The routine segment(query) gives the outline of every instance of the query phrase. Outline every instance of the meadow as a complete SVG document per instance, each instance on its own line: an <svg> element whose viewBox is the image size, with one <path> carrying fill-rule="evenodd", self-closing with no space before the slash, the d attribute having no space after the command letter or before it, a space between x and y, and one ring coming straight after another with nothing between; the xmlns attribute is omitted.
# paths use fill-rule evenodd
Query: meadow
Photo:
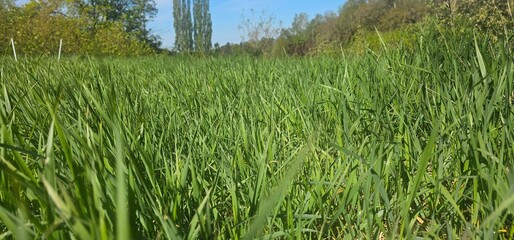
<svg viewBox="0 0 514 240"><path fill-rule="evenodd" d="M508 239L514 237L514 106L510 97L514 88L514 68L512 56L501 44L490 44L488 40L435 42L420 38L413 50L400 47L357 55L342 55L337 57L271 58L173 57L167 56L124 58L65 57L59 62L49 57L21 57L17 63L9 56L0 57L0 239L273 239L410 239L417 238Z"/></svg>

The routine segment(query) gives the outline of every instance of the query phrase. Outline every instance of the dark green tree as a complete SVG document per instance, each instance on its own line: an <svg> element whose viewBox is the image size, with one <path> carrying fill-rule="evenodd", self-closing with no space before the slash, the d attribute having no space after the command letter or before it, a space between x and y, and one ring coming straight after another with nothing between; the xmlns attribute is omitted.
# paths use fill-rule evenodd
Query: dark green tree
<svg viewBox="0 0 514 240"><path fill-rule="evenodd" d="M514 17L512 11L512 7L514 7L514 0L464 0L459 2L457 8L457 12L463 20L467 22L483 33L490 33L497 37L501 36L507 37L511 34L507 33L514 28Z"/></svg>
<svg viewBox="0 0 514 240"><path fill-rule="evenodd" d="M15 7L16 6L14 0L0 0L0 11L7 11Z"/></svg>
<svg viewBox="0 0 514 240"><path fill-rule="evenodd" d="M389 8L380 16L379 22L376 26L379 31L387 31L391 30L398 29L407 25L417 23L423 20L423 19L428 13L429 7L425 0L398 0L396 1L391 1Z"/></svg>
<svg viewBox="0 0 514 240"><path fill-rule="evenodd" d="M434 0L435 10L436 17L440 20L440 25L449 26L447 30L451 30L458 34L460 34L471 28L478 30L477 33L489 34L496 40L507 37L508 39L512 34L512 29L514 29L514 17L513 12L514 4L514 0Z"/></svg>
<svg viewBox="0 0 514 240"><path fill-rule="evenodd" d="M191 12L191 0L182 0L182 24L183 38L184 36L183 42L184 50L189 51L193 51L193 26Z"/></svg>
<svg viewBox="0 0 514 240"><path fill-rule="evenodd" d="M94 33L103 24L107 23L120 22L126 32L134 36L141 41L155 44L156 38L152 36L147 26L148 21L154 17L157 12L154 0L72 0L73 4L73 9L79 16L88 18L88 28Z"/></svg>
<svg viewBox="0 0 514 240"><path fill-rule="evenodd" d="M194 16L194 27L193 31L194 35L195 50L201 52L206 52L210 51L212 45L211 41L212 33L212 24L210 12L209 7L209 0L194 0L193 10Z"/></svg>
<svg viewBox="0 0 514 240"><path fill-rule="evenodd" d="M13 16L15 15L14 10L16 5L15 4L13 0L0 0L0 47L0 54L4 52L9 50L9 48L3 46L7 46L6 44L12 36L14 32L13 25Z"/></svg>
<svg viewBox="0 0 514 240"><path fill-rule="evenodd" d="M181 4L181 0L173 0L173 16L174 20L173 24L175 32L175 47L178 51L182 50L182 45L183 33L181 29L182 21L181 17L182 15Z"/></svg>
<svg viewBox="0 0 514 240"><path fill-rule="evenodd" d="M305 13L295 14L291 28L282 30L280 35L275 44L272 54L276 56L280 56L285 54L290 55L304 55L308 53L308 43L307 45L309 35L308 32L309 22L308 15Z"/></svg>
<svg viewBox="0 0 514 240"><path fill-rule="evenodd" d="M175 36L175 47L177 51L182 52L189 52L193 50L193 31L192 27L193 27L191 15L191 0L174 0L173 5L174 22Z"/></svg>

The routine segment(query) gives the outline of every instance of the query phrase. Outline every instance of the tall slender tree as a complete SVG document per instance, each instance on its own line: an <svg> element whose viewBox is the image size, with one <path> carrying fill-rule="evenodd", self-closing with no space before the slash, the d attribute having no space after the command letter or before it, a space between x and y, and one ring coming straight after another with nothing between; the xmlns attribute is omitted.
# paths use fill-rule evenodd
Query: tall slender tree
<svg viewBox="0 0 514 240"><path fill-rule="evenodd" d="M175 36L175 46L176 50L181 52L184 51L189 52L193 50L193 32L192 28L193 26L191 16L191 4L190 0L174 0L173 5L174 22Z"/></svg>
<svg viewBox="0 0 514 240"><path fill-rule="evenodd" d="M212 23L209 8L209 0L193 0L193 4L191 6L191 0L174 0L173 4L174 26L176 36L175 37L175 49L180 52L187 51L185 52L193 51L206 52L210 50L212 45L211 39L212 37Z"/></svg>
<svg viewBox="0 0 514 240"><path fill-rule="evenodd" d="M182 0L182 7L183 5L182 12L182 25L183 33L184 41L183 39L184 50L189 52L194 50L193 49L193 26L191 12L191 0Z"/></svg>
<svg viewBox="0 0 514 240"><path fill-rule="evenodd" d="M210 11L209 0L204 0L205 4L203 5L205 16L205 25L204 23L205 28L205 32L204 36L205 38L204 44L204 48L206 51L210 51L212 47L212 21Z"/></svg>
<svg viewBox="0 0 514 240"><path fill-rule="evenodd" d="M195 50L201 52L206 52L210 51L212 44L211 40L212 34L212 24L210 12L209 7L209 0L194 0L193 10L194 16L194 34Z"/></svg>
<svg viewBox="0 0 514 240"><path fill-rule="evenodd" d="M175 48L179 51L181 51L183 47L182 46L183 33L182 30L182 1L180 0L173 0L173 11L174 23L173 23L175 31Z"/></svg>

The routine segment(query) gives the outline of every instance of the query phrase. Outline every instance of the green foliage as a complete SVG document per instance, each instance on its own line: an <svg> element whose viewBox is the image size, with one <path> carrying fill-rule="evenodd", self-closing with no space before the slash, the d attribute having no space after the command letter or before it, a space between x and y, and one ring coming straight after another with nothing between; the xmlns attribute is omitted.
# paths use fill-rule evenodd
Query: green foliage
<svg viewBox="0 0 514 240"><path fill-rule="evenodd" d="M85 51L91 43L87 37L87 33L82 28L83 20L78 18L68 18L62 15L49 15L48 12L54 11L48 6L42 6L34 2L30 2L22 8L16 11L16 17L13 19L11 36L16 40L16 47L19 53L32 54L44 54L57 53L60 39L63 39L64 53L75 53ZM7 44L7 42L2 43Z"/></svg>
<svg viewBox="0 0 514 240"><path fill-rule="evenodd" d="M97 29L97 30L91 46L90 47L90 52L99 55L141 55L145 54L152 53L153 50L147 45L143 42L139 41L136 37L128 34L124 31L122 26L118 23L106 23Z"/></svg>
<svg viewBox="0 0 514 240"><path fill-rule="evenodd" d="M377 29L382 32L400 29L408 25L417 23L423 20L424 16L428 15L428 6L426 1L420 0L378 0L374 1L349 1L340 9L338 19L338 27L340 30L338 39L344 44L348 44L353 41L355 36L359 32L371 32Z"/></svg>
<svg viewBox="0 0 514 240"><path fill-rule="evenodd" d="M15 3L14 0L0 0L0 12L1 12L11 9L15 7Z"/></svg>
<svg viewBox="0 0 514 240"><path fill-rule="evenodd" d="M337 58L327 57L269 59L242 57L233 58L151 57L125 59L113 58L63 58L60 62L47 58L23 58L17 63L9 57L2 57L0 75L0 236L9 238L92 239L132 238L137 239L239 239L243 238L346 239L391 239L438 238L511 239L514 233L514 176L512 171L514 155L514 106L509 99L514 89L514 61L501 44L492 44L487 38L477 37L474 42L466 35L444 35L439 32L422 29L423 37L414 42L411 50L389 47L387 35L380 35L383 51Z"/></svg>
<svg viewBox="0 0 514 240"><path fill-rule="evenodd" d="M309 41L310 33L313 29L308 27L312 26L309 23L308 15L304 13L301 13L296 15L293 21L291 28L282 31L276 43L272 52L272 55L276 56L285 55L295 55L302 56L307 54L309 50Z"/></svg>
<svg viewBox="0 0 514 240"><path fill-rule="evenodd" d="M375 48L380 45L374 33L376 29L395 42L413 42L411 30L404 31L414 24L420 24L429 12L430 8L426 1L420 0L392 0L388 1L382 0L369 1L355 0L348 1L342 6L337 14L331 13L320 15L309 21L306 14L300 14L295 17L291 28L283 30L276 42L272 52L274 56L282 56L287 55L292 56L315 55L319 54L330 55L341 55L341 49L348 49L352 52L361 53L365 51L368 46Z"/></svg>
<svg viewBox="0 0 514 240"><path fill-rule="evenodd" d="M193 10L194 16L193 37L194 35L195 49L196 51L205 53L209 52L212 46L211 37L212 39L212 22L210 13L209 8L209 0L194 0Z"/></svg>
<svg viewBox="0 0 514 240"><path fill-rule="evenodd" d="M395 6L389 9L389 10L384 12L384 15L380 17L379 22L375 27L381 31L397 30L406 26L418 23L429 13L429 5L425 1L419 0L403 0L393 5Z"/></svg>
<svg viewBox="0 0 514 240"><path fill-rule="evenodd" d="M173 0L173 13L174 21L173 21L175 32L175 48L180 51L181 50L186 46L184 43L184 33L182 30L182 26L183 22L182 17L182 1L180 0Z"/></svg>
<svg viewBox="0 0 514 240"><path fill-rule="evenodd" d="M0 29L2 33L0 37L0 54L11 54L10 37L15 40L17 52L21 54L57 54L59 47L59 41L63 39L63 54L96 54L135 55L153 53L158 46L157 39L151 38L145 30L146 18L142 19L140 15L134 15L130 17L133 27L129 29L126 15L117 20L95 21L87 15L82 15L81 11L85 11L89 8L82 6L76 6L67 1L55 0L53 1L31 1L20 7L13 6L9 9L0 11ZM139 27L134 26L135 22L139 22ZM107 18L96 16L103 20Z"/></svg>
<svg viewBox="0 0 514 240"><path fill-rule="evenodd" d="M195 51L201 53L209 52L212 46L212 22L209 7L209 0L193 0L192 5L190 0L174 0L173 5L174 26L175 34L175 50L179 52L185 52L189 53Z"/></svg>
<svg viewBox="0 0 514 240"><path fill-rule="evenodd" d="M350 44L345 47L345 52L351 54L356 54L360 55L364 54L369 51L376 52L381 52L389 48L402 48L407 51L411 51L416 45L420 36L420 31L418 26L411 26L389 31L382 32L380 31L360 31L355 34L354 39Z"/></svg>
<svg viewBox="0 0 514 240"><path fill-rule="evenodd" d="M182 52L191 52L194 46L193 41L193 26L192 19L190 14L191 10L190 8L191 2L190 0L176 0L173 5L174 9L173 14L174 12L174 18L175 40L175 47L177 51Z"/></svg>
<svg viewBox="0 0 514 240"><path fill-rule="evenodd" d="M496 41L508 38L512 36L512 29L514 29L514 17L512 11L514 4L514 0L465 0L461 1L447 0L436 7L436 13L442 25L450 26L450 30L455 32L458 34L463 32L472 27L483 34L488 34L493 37L492 40Z"/></svg>
<svg viewBox="0 0 514 240"><path fill-rule="evenodd" d="M149 19L154 17L157 12L154 0L66 0L72 4L67 4L68 11L76 12L79 16L87 18L89 21L86 27L94 31L103 24L115 22L122 25L124 31L142 41L151 42L153 38L146 26Z"/></svg>

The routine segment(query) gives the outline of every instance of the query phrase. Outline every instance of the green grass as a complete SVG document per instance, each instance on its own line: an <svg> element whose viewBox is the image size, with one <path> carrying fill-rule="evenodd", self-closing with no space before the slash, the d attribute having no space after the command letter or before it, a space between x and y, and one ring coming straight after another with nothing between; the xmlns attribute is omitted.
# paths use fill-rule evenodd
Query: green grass
<svg viewBox="0 0 514 240"><path fill-rule="evenodd" d="M354 57L328 58L288 58L282 59L154 57L126 59L112 58L66 58L59 63L48 58L28 59L21 57L17 64L9 57L0 58L0 239L116 239L234 239L275 238L314 239L439 238L506 239L514 237L514 175L512 171L514 154L514 110L509 101L514 85L514 67L511 56L503 49L487 45L487 40L460 42L454 39L443 44L420 39L414 52L396 48Z"/></svg>

